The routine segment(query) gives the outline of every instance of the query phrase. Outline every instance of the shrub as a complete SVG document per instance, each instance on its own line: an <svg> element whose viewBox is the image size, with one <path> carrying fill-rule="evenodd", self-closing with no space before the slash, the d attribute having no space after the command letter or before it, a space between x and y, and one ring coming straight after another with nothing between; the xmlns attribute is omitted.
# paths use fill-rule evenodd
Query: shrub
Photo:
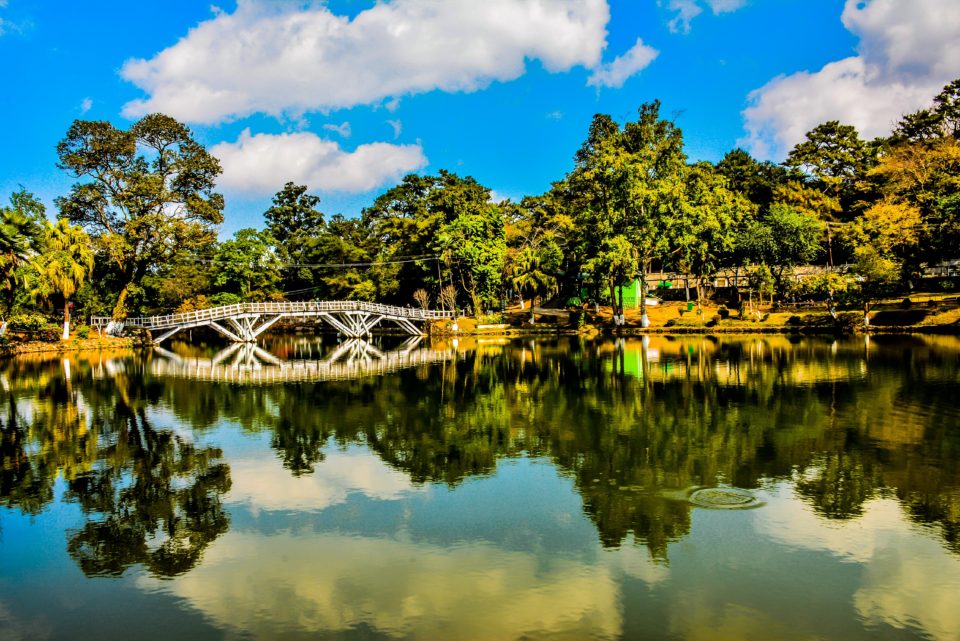
<svg viewBox="0 0 960 641"><path fill-rule="evenodd" d="M44 315L36 313L21 313L11 317L9 321L8 327L11 331L30 332L38 332L47 328L51 323Z"/></svg>
<svg viewBox="0 0 960 641"><path fill-rule="evenodd" d="M904 298L900 305L902 309L910 309L912 306L912 300L908 297Z"/></svg>
<svg viewBox="0 0 960 641"><path fill-rule="evenodd" d="M501 313L488 313L480 315L477 319L477 324L501 324L505 322L504 315Z"/></svg>
<svg viewBox="0 0 960 641"><path fill-rule="evenodd" d="M673 327L677 325L677 319L669 319L665 322L664 326L667 327Z"/></svg>
<svg viewBox="0 0 960 641"><path fill-rule="evenodd" d="M237 304L243 302L240 296L236 294L228 292L220 292L209 297L209 303L213 306L220 306Z"/></svg>
<svg viewBox="0 0 960 641"><path fill-rule="evenodd" d="M89 338L91 332L91 328L87 325L81 325L76 328L75 333L77 337L81 339L85 339Z"/></svg>
<svg viewBox="0 0 960 641"><path fill-rule="evenodd" d="M717 315L722 319L726 319L730 317L730 310L725 306L721 305L718 310Z"/></svg>
<svg viewBox="0 0 960 641"><path fill-rule="evenodd" d="M792 315L787 319L786 324L792 326L798 326L802 324L802 320L800 316Z"/></svg>

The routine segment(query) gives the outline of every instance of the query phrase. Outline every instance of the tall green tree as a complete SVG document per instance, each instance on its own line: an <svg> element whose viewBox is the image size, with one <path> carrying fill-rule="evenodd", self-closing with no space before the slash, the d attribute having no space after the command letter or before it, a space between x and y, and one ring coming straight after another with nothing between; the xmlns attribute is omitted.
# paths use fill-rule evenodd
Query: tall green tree
<svg viewBox="0 0 960 641"><path fill-rule="evenodd" d="M852 217L856 211L863 208L863 202L872 200L871 185L867 179L867 173L877 163L877 144L869 144L861 139L855 127L834 120L819 125L806 134L806 139L795 146L789 153L784 165L804 172L809 178L813 186L837 201L847 218Z"/></svg>
<svg viewBox="0 0 960 641"><path fill-rule="evenodd" d="M80 226L71 226L67 219L61 218L54 224L47 222L42 242L42 251L34 262L37 276L37 296L48 300L53 296L61 296L64 307L64 319L62 339L66 341L69 337L70 319L70 304L73 296L94 271L94 254L89 237Z"/></svg>
<svg viewBox="0 0 960 641"><path fill-rule="evenodd" d="M747 152L739 148L729 151L716 166L716 170L727 179L729 189L744 196L757 206L761 212L766 212L774 200L777 187L787 181L788 171L784 167L768 161L761 162L756 160Z"/></svg>
<svg viewBox="0 0 960 641"><path fill-rule="evenodd" d="M638 121L626 123L621 129L609 116L595 115L588 137L576 155L576 167L570 179L572 188L579 191L584 202L578 222L585 230L587 260L585 266L605 278L613 299L618 285L634 277L639 277L641 286L641 322L646 327L649 323L646 312L646 274L654 260L664 260L669 252L669 230L681 213L679 205L683 190L683 176L686 158L683 149L682 131L670 121L660 118L660 102L656 101L640 106ZM623 300L613 300L614 314L619 324L623 322ZM629 247L628 253L615 256L610 252L620 252Z"/></svg>
<svg viewBox="0 0 960 641"><path fill-rule="evenodd" d="M749 244L752 261L769 267L774 279L776 292L781 295L785 292L785 277L794 267L811 263L823 249L824 223L811 215L797 210L789 206L777 203L771 207L769 213L748 227L744 242Z"/></svg>
<svg viewBox="0 0 960 641"><path fill-rule="evenodd" d="M388 190L362 212L362 225L366 235L366 243L371 259L385 265L378 272L378 287L389 299L399 303L410 303L414 291L421 288L437 294L442 284L454 284L464 299L470 298L474 306L481 301L481 308L492 303L497 297L496 291L503 276L501 271L493 285L491 270L481 269L476 260L481 255L497 261L502 269L503 217L497 205L490 202L490 190L472 178L442 170L435 176L407 175L400 184ZM440 273L435 258L443 254L445 268ZM454 245L455 239L463 239L470 244L460 247ZM480 235L490 233L488 245ZM472 291L478 295L477 301L472 301Z"/></svg>
<svg viewBox="0 0 960 641"><path fill-rule="evenodd" d="M690 167L686 176L684 193L680 205L682 212L672 234L678 263L685 273L691 273L697 281L698 307L702 310L704 284L707 278L715 273L722 264L731 260L741 222L751 214L754 206L743 196L727 189L727 180L708 163L702 162Z"/></svg>
<svg viewBox="0 0 960 641"><path fill-rule="evenodd" d="M450 271L452 282L468 296L474 310L478 314L497 305L500 298L504 258L506 248L504 222L501 210L496 204L489 202L489 191L475 184L467 186L450 205L457 214L452 220L442 226L437 237L437 246Z"/></svg>
<svg viewBox="0 0 960 641"><path fill-rule="evenodd" d="M0 289L3 293L3 313L9 313L13 308L17 295L23 288L23 272L31 256L35 255L40 250L45 220L45 209L42 203L31 193L22 188L11 195L9 205L0 209Z"/></svg>
<svg viewBox="0 0 960 641"><path fill-rule="evenodd" d="M222 291L235 294L245 301L261 301L270 298L276 294L276 287L280 280L280 263L273 249L273 240L268 232L259 232L252 228L245 228L236 232L233 238L220 244L214 258L215 274L214 285Z"/></svg>
<svg viewBox="0 0 960 641"><path fill-rule="evenodd" d="M216 226L223 221L224 198L214 191L215 181L221 170L219 162L195 141L189 128L168 116L150 113L127 130L121 130L104 121L74 121L57 148L59 166L81 181L75 184L68 195L57 200L61 214L88 230L98 250L113 267L114 282L119 290L113 310L114 320L124 320L133 305L145 303L142 287L143 280L151 271L198 247L215 242Z"/></svg>
<svg viewBox="0 0 960 641"><path fill-rule="evenodd" d="M308 186L287 182L284 186L273 198L271 207L264 214L267 224L266 230L275 241L276 254L284 266L283 277L281 286L283 290L299 293L315 284L315 274L307 265L310 261L310 252L311 242L324 232L324 214L317 209L321 198L308 193Z"/></svg>

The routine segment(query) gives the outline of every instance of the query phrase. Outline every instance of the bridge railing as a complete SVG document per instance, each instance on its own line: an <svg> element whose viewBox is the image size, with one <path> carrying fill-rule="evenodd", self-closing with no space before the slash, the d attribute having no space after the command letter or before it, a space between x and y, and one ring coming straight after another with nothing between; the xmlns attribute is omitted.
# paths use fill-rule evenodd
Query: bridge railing
<svg viewBox="0 0 960 641"><path fill-rule="evenodd" d="M328 312L362 312L415 320L429 320L453 317L453 312L442 310L428 310L359 301L298 301L296 302L275 302L241 303L197 310L183 313L143 317L133 317L125 319L124 325L149 329L159 329L191 324L197 324L250 314L304 314ZM105 326L111 322L111 317L92 316L89 323L94 326Z"/></svg>

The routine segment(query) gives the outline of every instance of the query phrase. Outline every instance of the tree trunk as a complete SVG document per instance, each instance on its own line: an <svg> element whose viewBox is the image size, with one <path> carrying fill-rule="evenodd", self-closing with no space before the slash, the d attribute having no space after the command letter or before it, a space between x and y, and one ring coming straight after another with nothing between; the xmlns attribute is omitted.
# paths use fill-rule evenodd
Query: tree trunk
<svg viewBox="0 0 960 641"><path fill-rule="evenodd" d="M128 317L128 312L126 304L130 284L124 286L119 295L117 303L116 303L112 313L112 320L116 322L123 322Z"/></svg>
<svg viewBox="0 0 960 641"><path fill-rule="evenodd" d="M65 297L64 302L64 315L63 332L61 338L64 341L69 339L70 313L70 306L69 302Z"/></svg>
<svg viewBox="0 0 960 641"><path fill-rule="evenodd" d="M702 317L703 315L703 305L702 301L703 297L702 293L703 291L703 279L698 277L697 284L697 307L698 315Z"/></svg>
<svg viewBox="0 0 960 641"><path fill-rule="evenodd" d="M642 266L639 277L640 281L640 292L641 328L648 328L650 324L649 318L647 312L647 301L646 303L647 296L646 271L647 270Z"/></svg>
<svg viewBox="0 0 960 641"><path fill-rule="evenodd" d="M618 318L617 311L616 296L616 292L613 278L612 277L608 279L608 284L610 293L611 303L610 302L614 325L617 325Z"/></svg>
<svg viewBox="0 0 960 641"><path fill-rule="evenodd" d="M618 290L618 297L619 319L619 325L625 325L625 318L623 298L623 288L621 285Z"/></svg>

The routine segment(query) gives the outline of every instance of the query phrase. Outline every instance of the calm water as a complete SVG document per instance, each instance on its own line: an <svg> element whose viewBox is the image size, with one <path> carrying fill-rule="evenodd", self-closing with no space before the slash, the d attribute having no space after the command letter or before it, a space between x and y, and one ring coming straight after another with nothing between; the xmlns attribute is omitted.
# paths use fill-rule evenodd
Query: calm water
<svg viewBox="0 0 960 641"><path fill-rule="evenodd" d="M225 352L176 344L169 352L26 358L0 363L0 639L399 639L496 641L518 639L929 639L955 641L960 634L960 341L953 337L789 338L782 337L656 338L618 342L572 340L372 345L289 338ZM708 509L690 503L692 491L713 486L749 489L762 505L749 509Z"/></svg>

